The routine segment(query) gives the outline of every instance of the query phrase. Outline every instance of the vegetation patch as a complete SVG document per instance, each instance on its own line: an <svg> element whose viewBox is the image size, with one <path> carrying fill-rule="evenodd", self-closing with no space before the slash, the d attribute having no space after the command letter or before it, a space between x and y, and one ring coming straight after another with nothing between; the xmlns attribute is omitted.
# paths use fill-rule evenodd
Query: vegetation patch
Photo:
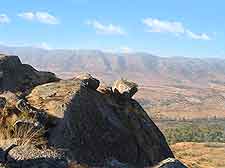
<svg viewBox="0 0 225 168"><path fill-rule="evenodd" d="M225 126L220 124L197 123L185 123L183 124L179 124L175 127L171 127L163 129L163 132L169 144L174 144L180 142L225 142Z"/></svg>

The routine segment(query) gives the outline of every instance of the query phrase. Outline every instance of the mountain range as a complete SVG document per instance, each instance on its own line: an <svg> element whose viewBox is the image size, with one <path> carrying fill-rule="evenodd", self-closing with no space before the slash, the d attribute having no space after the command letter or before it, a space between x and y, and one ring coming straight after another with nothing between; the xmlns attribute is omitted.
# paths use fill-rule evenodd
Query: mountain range
<svg viewBox="0 0 225 168"><path fill-rule="evenodd" d="M55 73L62 78L71 78L80 72L88 72L96 76L100 79L104 79L104 82L109 83L114 80L123 77L134 81L139 84L139 93L137 94L137 98L150 112L152 116L167 118L198 118L219 117L223 117L225 113L225 59L215 58L200 58L178 57L161 57L146 53L115 53L105 52L98 50L75 50L63 49L47 50L39 48L29 47L11 47L0 45L0 53L14 55L18 55L21 59L23 63L29 64L40 70L50 71Z"/></svg>
<svg viewBox="0 0 225 168"><path fill-rule="evenodd" d="M39 69L52 71L60 75L64 73L74 73L84 71L91 72L97 74L113 74L113 76L130 76L128 77L137 76L143 76L154 81L160 80L161 81L169 81L175 83L195 82L199 84L220 83L225 81L224 77L225 75L225 59L213 58L215 59L209 58L202 59L198 58L176 57L160 57L145 53L115 53L103 52L99 50L67 50L61 49L51 50L47 50L39 48L27 47L12 47L0 46L0 52L13 55L19 55L23 62L30 64Z"/></svg>

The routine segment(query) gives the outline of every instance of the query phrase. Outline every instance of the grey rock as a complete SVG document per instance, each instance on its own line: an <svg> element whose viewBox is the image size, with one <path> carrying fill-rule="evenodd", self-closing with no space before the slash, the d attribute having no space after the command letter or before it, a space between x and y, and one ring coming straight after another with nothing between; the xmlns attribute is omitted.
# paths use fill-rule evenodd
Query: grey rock
<svg viewBox="0 0 225 168"><path fill-rule="evenodd" d="M104 167L102 168L133 168L135 167L128 165L130 164L122 163L119 161L115 159L108 159L106 162Z"/></svg>
<svg viewBox="0 0 225 168"><path fill-rule="evenodd" d="M4 97L0 97L0 109L3 109L5 107L6 103L6 98Z"/></svg>
<svg viewBox="0 0 225 168"><path fill-rule="evenodd" d="M22 112L28 113L32 113L32 109L28 103L23 99L19 99L21 100L17 101L16 106L17 109Z"/></svg>
<svg viewBox="0 0 225 168"><path fill-rule="evenodd" d="M153 165L169 157L174 157L163 135L140 105L134 99L124 99L118 102L114 96L109 96L92 89L85 85L83 85L81 80L64 80L66 81L55 82L38 86L32 90L32 92L27 97L28 102L35 108L44 110L44 111L58 120L57 125L51 129L49 141L52 145L62 148L68 149L72 160L76 160L80 163L84 163L93 166L103 166L105 158L112 157L123 163L127 163L141 167ZM55 94L46 94L46 92Z"/></svg>
<svg viewBox="0 0 225 168"><path fill-rule="evenodd" d="M0 90L5 91L5 90L10 91L26 91L40 84L42 84L59 80L53 73L47 72L40 72L36 70L31 66L26 64L22 64L18 56L12 56L0 55L0 83Z"/></svg>
<svg viewBox="0 0 225 168"><path fill-rule="evenodd" d="M188 168L178 160L174 158L168 158L162 161L156 166L153 167L155 168Z"/></svg>
<svg viewBox="0 0 225 168"><path fill-rule="evenodd" d="M6 162L5 161L5 154L4 150L0 148L0 163Z"/></svg>
<svg viewBox="0 0 225 168"><path fill-rule="evenodd" d="M8 157L7 162L2 163L2 167L9 168L7 167L14 168L68 168L68 162L63 152L56 151L55 149L39 149L32 145L28 145L24 146L17 146L11 149L8 153Z"/></svg>
<svg viewBox="0 0 225 168"><path fill-rule="evenodd" d="M92 77L90 74L86 73L83 73L79 75L75 78L81 80L86 86L94 90L95 90L99 87L100 81L97 79Z"/></svg>

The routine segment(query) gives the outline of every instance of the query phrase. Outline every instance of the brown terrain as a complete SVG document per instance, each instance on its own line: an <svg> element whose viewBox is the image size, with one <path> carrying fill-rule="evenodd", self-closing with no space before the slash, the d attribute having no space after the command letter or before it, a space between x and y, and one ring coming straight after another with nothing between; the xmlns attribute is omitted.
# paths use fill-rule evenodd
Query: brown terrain
<svg viewBox="0 0 225 168"><path fill-rule="evenodd" d="M193 143L189 142L191 143L179 143L171 146L172 149L177 158L187 165L188 167L193 168L224 168L225 166L225 159L224 161L225 155L225 144L223 143Z"/></svg>
<svg viewBox="0 0 225 168"><path fill-rule="evenodd" d="M153 85L148 87L144 87L140 89L140 93L137 94L136 97L139 100L148 101L148 100L152 102L152 104L144 106L147 112L148 111L153 118L184 119L209 118L225 118L225 85L210 84L210 86L204 88L200 87L192 86L182 86L164 85L166 86Z"/></svg>

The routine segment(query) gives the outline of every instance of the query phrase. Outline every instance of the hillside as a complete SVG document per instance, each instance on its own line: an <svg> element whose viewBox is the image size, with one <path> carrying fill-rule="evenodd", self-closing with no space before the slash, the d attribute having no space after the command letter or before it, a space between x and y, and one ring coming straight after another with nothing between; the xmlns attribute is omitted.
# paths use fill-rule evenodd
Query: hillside
<svg viewBox="0 0 225 168"><path fill-rule="evenodd" d="M110 83L114 80L122 77L136 81L137 83L141 83L139 93L135 96L152 117L161 118L177 118L181 119L204 118L212 118L217 117L222 119L225 115L225 60L219 59L212 59L208 58L204 59L177 57L160 57L145 53L110 53L94 50L49 50L27 47L10 47L0 46L0 52L16 55L20 55L23 62L30 64L40 70L45 70L54 72L60 77L65 78L69 78L83 71L93 74L106 83Z"/></svg>

